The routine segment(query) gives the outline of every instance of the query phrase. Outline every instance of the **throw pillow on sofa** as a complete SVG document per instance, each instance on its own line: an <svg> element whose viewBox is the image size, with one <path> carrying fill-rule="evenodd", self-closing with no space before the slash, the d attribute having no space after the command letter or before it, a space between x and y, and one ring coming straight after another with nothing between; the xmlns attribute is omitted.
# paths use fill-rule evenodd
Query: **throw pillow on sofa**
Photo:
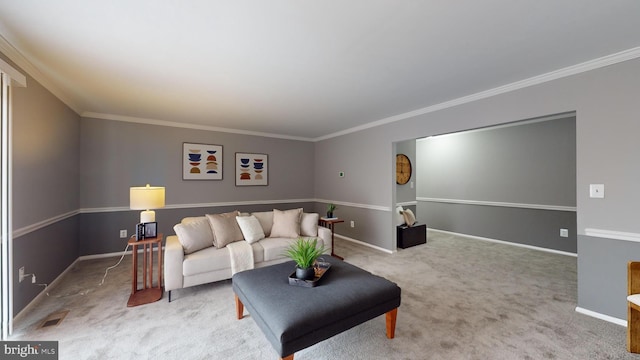
<svg viewBox="0 0 640 360"><path fill-rule="evenodd" d="M300 229L300 235L314 237L318 236L318 229L319 213L303 213L301 218Z"/></svg>
<svg viewBox="0 0 640 360"><path fill-rule="evenodd" d="M243 235L235 217L240 214L236 211L234 212L212 215L208 214L206 215L210 223L214 238L214 245L218 248L223 248L228 244L232 242L243 240Z"/></svg>
<svg viewBox="0 0 640 360"><path fill-rule="evenodd" d="M261 225L265 235L265 237L269 237L270 235L273 224L273 211L266 211L264 212L255 212L250 215L252 215L256 217L259 221Z"/></svg>
<svg viewBox="0 0 640 360"><path fill-rule="evenodd" d="M213 236L210 224L206 217L202 217L201 219L194 220L178 224L173 227L174 231L178 235L178 239L182 246L186 255L214 245Z"/></svg>
<svg viewBox="0 0 640 360"><path fill-rule="evenodd" d="M262 227L258 219L255 216L252 215L248 216L237 216L236 220L240 228L244 238L244 240L251 244L265 238L265 235Z"/></svg>
<svg viewBox="0 0 640 360"><path fill-rule="evenodd" d="M303 209L301 208L288 210L283 211L275 209L273 211L273 226L271 230L270 237L297 238L300 234L300 222Z"/></svg>

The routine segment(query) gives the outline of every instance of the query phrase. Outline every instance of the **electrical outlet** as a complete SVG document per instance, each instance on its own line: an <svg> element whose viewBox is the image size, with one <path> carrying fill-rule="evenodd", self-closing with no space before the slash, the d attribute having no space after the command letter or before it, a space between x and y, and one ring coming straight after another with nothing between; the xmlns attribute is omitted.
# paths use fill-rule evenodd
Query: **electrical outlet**
<svg viewBox="0 0 640 360"><path fill-rule="evenodd" d="M563 237L568 237L568 229L560 229L560 236Z"/></svg>
<svg viewBox="0 0 640 360"><path fill-rule="evenodd" d="M120 238L126 238L127 236L127 231L126 229L122 229L121 231L120 229Z"/></svg>
<svg viewBox="0 0 640 360"><path fill-rule="evenodd" d="M24 278L25 269L24 266L19 269L19 282L22 282Z"/></svg>
<svg viewBox="0 0 640 360"><path fill-rule="evenodd" d="M355 221L351 220L353 221L350 221L350 227L353 228L355 227Z"/></svg>

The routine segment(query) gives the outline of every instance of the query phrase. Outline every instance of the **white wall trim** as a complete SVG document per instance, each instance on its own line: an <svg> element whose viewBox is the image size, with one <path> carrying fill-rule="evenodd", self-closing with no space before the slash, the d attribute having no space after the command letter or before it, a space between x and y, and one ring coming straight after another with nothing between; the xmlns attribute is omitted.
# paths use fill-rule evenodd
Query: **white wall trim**
<svg viewBox="0 0 640 360"><path fill-rule="evenodd" d="M446 234L448 234L465 237L477 240L492 242L501 244L514 246L519 247L551 253L573 257L579 256L575 253L574 253L551 249L541 247L501 240L471 235L453 232L442 230L430 228L429 227L428 231L436 232Z"/></svg>
<svg viewBox="0 0 640 360"><path fill-rule="evenodd" d="M396 207L401 206L417 206L418 202L417 200L415 201L411 201L396 203Z"/></svg>
<svg viewBox="0 0 640 360"><path fill-rule="evenodd" d="M585 228L585 235L595 237L612 239L636 242L640 242L640 234L636 233L624 232L608 230L600 229L589 228Z"/></svg>
<svg viewBox="0 0 640 360"><path fill-rule="evenodd" d="M612 323L626 327L627 327L627 321L622 319L617 318L607 315L599 313L579 307L576 307L575 310L576 312L592 317Z"/></svg>
<svg viewBox="0 0 640 360"><path fill-rule="evenodd" d="M636 47L567 67L484 91L412 111L396 115L316 138L297 137L278 134L255 132L233 129L165 121L83 111L80 106L56 86L16 48L0 34L0 51L20 67L77 113L84 117L91 117L95 118L185 128L199 129L296 140L316 142L352 133L430 113L464 104L559 79L630 60L640 58L640 47Z"/></svg>
<svg viewBox="0 0 640 360"><path fill-rule="evenodd" d="M396 252L396 251L391 250L387 249L358 240L341 235L337 234L334 234L335 237L340 238L347 241L361 245L380 251L388 254L392 254Z"/></svg>
<svg viewBox="0 0 640 360"><path fill-rule="evenodd" d="M245 201L223 202L202 203L182 204L175 204L167 205L162 209L176 209L199 208L235 206L246 206L257 205L278 204L293 203L316 202L316 200L314 199L282 199L278 200L257 200ZM110 212L133 211L129 207L126 206L122 207L87 208L79 209L79 213L99 213Z"/></svg>
<svg viewBox="0 0 640 360"><path fill-rule="evenodd" d="M341 206L353 207L381 211L392 211L390 207L375 205L355 203L323 199L307 198L309 199L292 199L244 201L224 202L201 203L183 204L177 204L167 205L162 209L175 209L198 208L236 206L265 205L270 204L303 203L308 202L331 203ZM129 207L125 206L119 207L89 208L83 208L78 211L81 213L98 213L109 212L132 211Z"/></svg>
<svg viewBox="0 0 640 360"><path fill-rule="evenodd" d="M489 206L504 207L519 208L543 210L577 212L577 207L553 205L535 204L499 202L472 200L447 199L439 198L417 197L417 201L430 202L434 202L456 204L472 205Z"/></svg>
<svg viewBox="0 0 640 360"><path fill-rule="evenodd" d="M55 85L37 68L18 50L1 35L0 36L0 51L32 77L64 103L72 109L75 113L80 114L79 105L69 97Z"/></svg>
<svg viewBox="0 0 640 360"><path fill-rule="evenodd" d="M331 200L323 199L315 199L312 201L323 203L331 203L342 206L361 208L372 210L383 211L392 211L391 207L385 206L374 205L366 204L355 203L340 201Z"/></svg>
<svg viewBox="0 0 640 360"><path fill-rule="evenodd" d="M49 296L49 292L58 285L61 280L67 275L76 264L81 259L78 258L70 265L49 284L44 288L40 292L36 297L32 300L13 318L14 324L21 320L23 316L31 312L40 301L47 296ZM34 284L33 286L39 286Z"/></svg>
<svg viewBox="0 0 640 360"><path fill-rule="evenodd" d="M509 84L448 101L427 107L386 118L341 131L316 138L315 141L320 141L356 132L391 123L434 112L464 104L498 95L570 76L582 73L640 57L640 47L636 47L612 54L543 74Z"/></svg>
<svg viewBox="0 0 640 360"><path fill-rule="evenodd" d="M176 204L168 205L163 209L211 208L209 207L243 206L276 204L299 203L315 202L332 203L342 206L354 207L380 211L391 211L391 208L382 206L335 201L330 200L309 198L310 199L292 199L270 200L241 201L229 202L202 203L184 204ZM20 237L32 232L42 229L53 224L79 214L103 213L129 211L135 211L126 206L119 207L89 208L83 208L59 215L53 217L18 229L12 232L14 238Z"/></svg>
<svg viewBox="0 0 640 360"><path fill-rule="evenodd" d="M161 120L135 117L91 112L85 112L81 113L81 117L125 122L170 127L182 128L229 133L282 139L311 142L315 139L310 138L262 132L219 127L195 124L183 123Z"/></svg>
<svg viewBox="0 0 640 360"><path fill-rule="evenodd" d="M2 59L0 59L0 71L8 75L11 80L11 86L26 87L26 78L24 75Z"/></svg>
<svg viewBox="0 0 640 360"><path fill-rule="evenodd" d="M78 209L67 213L63 214L41 221L37 223L20 228L13 231L13 235L14 239L27 234L38 230L74 216L79 213Z"/></svg>

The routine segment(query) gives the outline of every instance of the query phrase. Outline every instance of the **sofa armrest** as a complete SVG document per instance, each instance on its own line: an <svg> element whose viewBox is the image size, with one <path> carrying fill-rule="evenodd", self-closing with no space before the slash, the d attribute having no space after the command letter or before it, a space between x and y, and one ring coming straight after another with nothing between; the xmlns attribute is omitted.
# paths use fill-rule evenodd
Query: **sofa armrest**
<svg viewBox="0 0 640 360"><path fill-rule="evenodd" d="M325 254L332 254L332 235L331 230L325 227L319 225L318 230L318 237L322 239L325 249L324 255Z"/></svg>
<svg viewBox="0 0 640 360"><path fill-rule="evenodd" d="M164 254L164 275L165 291L170 291L174 289L178 289L183 288L183 272L184 250L176 235L167 236Z"/></svg>

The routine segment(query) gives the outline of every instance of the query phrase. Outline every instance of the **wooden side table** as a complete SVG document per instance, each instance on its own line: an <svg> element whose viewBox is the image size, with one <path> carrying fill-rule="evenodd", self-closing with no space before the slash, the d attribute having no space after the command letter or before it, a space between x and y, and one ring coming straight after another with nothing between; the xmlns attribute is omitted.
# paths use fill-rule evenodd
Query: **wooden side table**
<svg viewBox="0 0 640 360"><path fill-rule="evenodd" d="M156 238L149 238L137 241L134 235L129 239L128 244L132 246L133 265L132 272L132 289L131 294L127 303L128 308L157 301L161 299L163 294L162 281L162 246L163 234L159 233ZM138 247L143 246L143 268L142 272L143 280L143 288L138 290ZM157 286L153 288L153 248L155 244L158 253L157 274Z"/></svg>
<svg viewBox="0 0 640 360"><path fill-rule="evenodd" d="M335 255L334 248L335 250L334 243L334 225L338 223L342 223L345 221L344 220L337 218L332 219L322 218L322 216L319 220L319 225L329 228L331 231L332 251L331 256L333 256L341 260L344 260L344 258L336 254Z"/></svg>

